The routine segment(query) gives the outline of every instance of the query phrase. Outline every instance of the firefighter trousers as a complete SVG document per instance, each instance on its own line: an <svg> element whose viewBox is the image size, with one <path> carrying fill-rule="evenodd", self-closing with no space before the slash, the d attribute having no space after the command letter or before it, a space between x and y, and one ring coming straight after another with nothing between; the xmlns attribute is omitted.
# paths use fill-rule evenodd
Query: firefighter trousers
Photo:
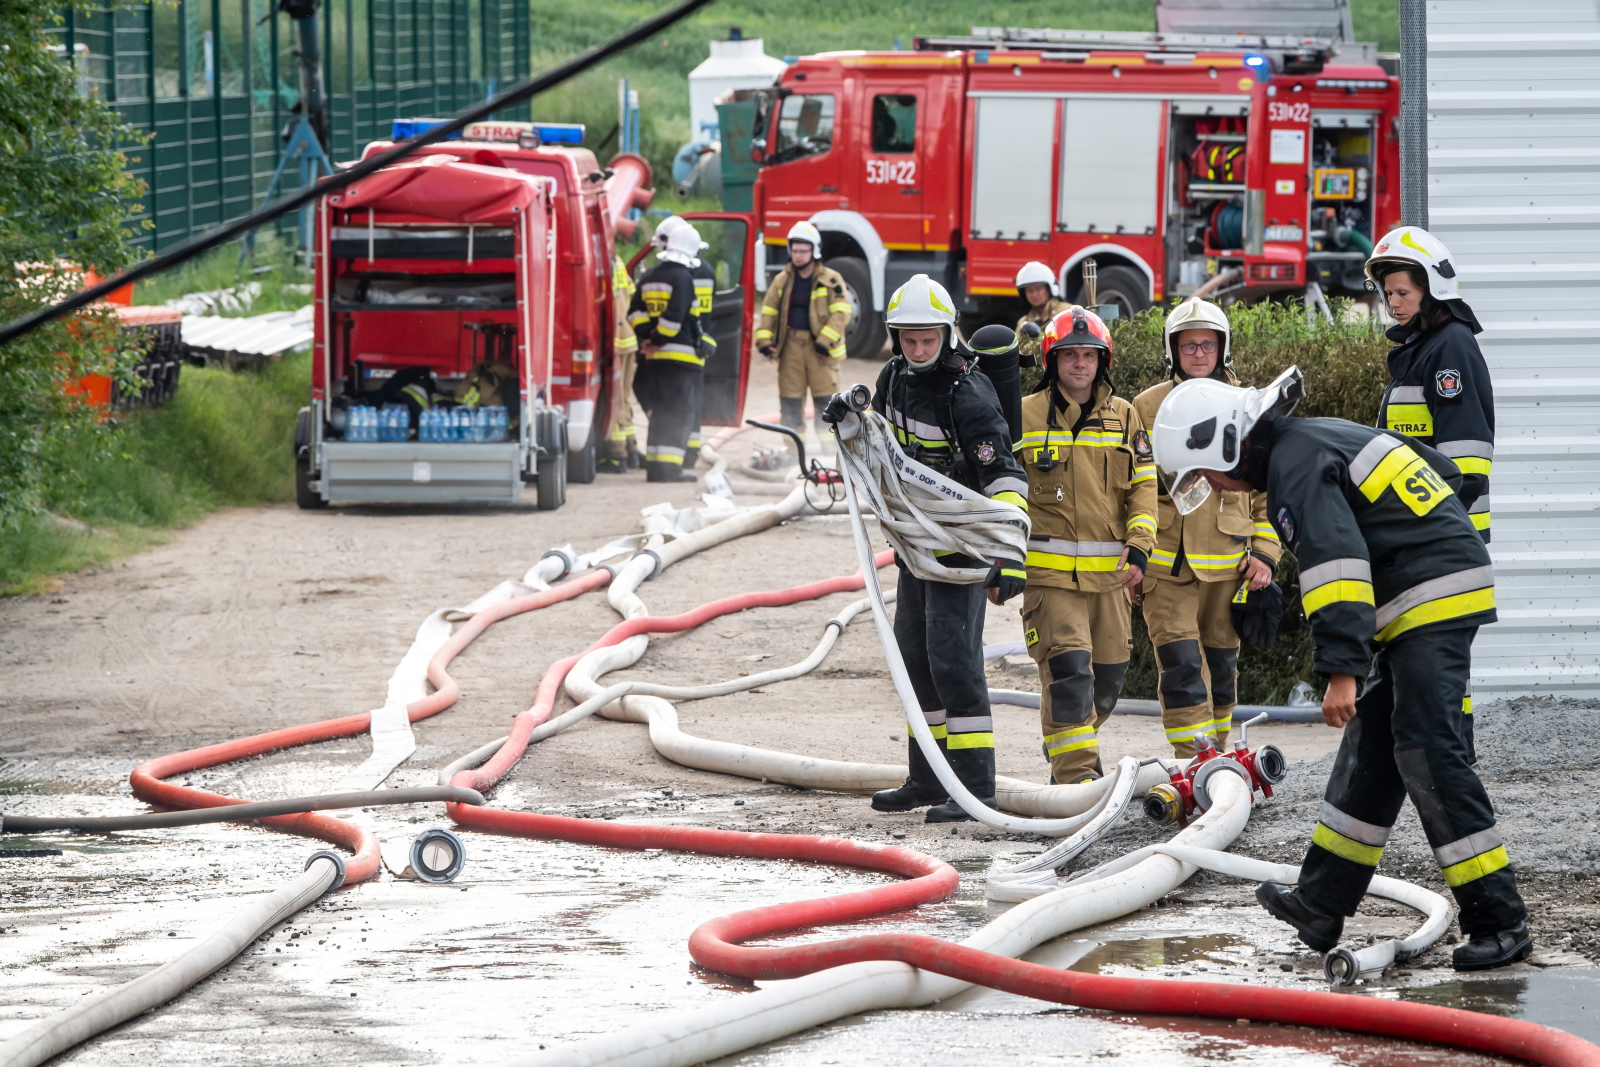
<svg viewBox="0 0 1600 1067"><path fill-rule="evenodd" d="M604 439L603 457L611 460L622 461L626 459L630 442L635 436L632 405L637 363L636 353L631 351L618 354L621 364L621 388L613 406L612 420Z"/></svg>
<svg viewBox="0 0 1600 1067"><path fill-rule="evenodd" d="M826 440L820 416L823 407L830 397L841 390L840 359L815 352L814 336L810 331L790 328L779 356L779 393L785 413L784 424L798 430L804 430L803 415L805 401L809 390L815 411L814 419L820 439Z"/></svg>
<svg viewBox="0 0 1600 1067"><path fill-rule="evenodd" d="M693 470L697 465L702 444L702 425L705 375L703 369L695 376L693 388L692 409L689 418L689 435L686 440L683 466L684 470Z"/></svg>
<svg viewBox="0 0 1600 1067"><path fill-rule="evenodd" d="M650 481L674 481L681 471L696 409L695 398L704 371L699 365L678 360L652 359L643 361L635 377L634 392L649 421L645 458L647 476Z"/></svg>
<svg viewBox="0 0 1600 1067"><path fill-rule="evenodd" d="M938 582L918 578L897 558L899 571L893 631L925 720L959 780L979 799L995 796L994 739L982 647L986 599L982 585ZM914 737L909 742L910 779L926 794L937 795L944 792Z"/></svg>
<svg viewBox="0 0 1600 1067"><path fill-rule="evenodd" d="M1143 616L1152 641L1159 673L1158 691L1166 737L1178 759L1193 758L1198 734L1211 734L1219 748L1223 747L1229 734L1236 697L1237 663L1240 643L1232 623L1230 602L1240 583L1233 581L1204 582L1192 577L1187 580L1149 578L1144 582Z"/></svg>
<svg viewBox="0 0 1600 1067"><path fill-rule="evenodd" d="M1097 777L1102 773L1097 732L1108 719L1120 695L1131 649L1131 603L1122 588L1095 593L1029 584L1023 595L1023 623L1028 653L1038 666L1041 686L1041 721L1044 751L1055 783L1072 784Z"/></svg>
<svg viewBox="0 0 1600 1067"><path fill-rule="evenodd" d="M1476 627L1410 633L1379 649L1355 715L1346 726L1300 877L1299 895L1324 912L1353 916L1370 882L1404 799L1411 797L1438 865L1458 904L1461 931L1469 936L1508 930L1527 918L1509 859L1498 833L1489 796L1470 764L1458 721L1469 675L1471 644Z"/></svg>

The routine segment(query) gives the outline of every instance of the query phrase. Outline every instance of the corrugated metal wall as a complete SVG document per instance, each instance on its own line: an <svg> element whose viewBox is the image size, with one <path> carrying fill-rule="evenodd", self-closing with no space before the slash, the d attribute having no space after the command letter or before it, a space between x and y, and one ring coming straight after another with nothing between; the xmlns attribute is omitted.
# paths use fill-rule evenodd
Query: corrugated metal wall
<svg viewBox="0 0 1600 1067"><path fill-rule="evenodd" d="M1509 7L1499 0L1437 0L1428 4L1429 228L1447 244L1460 271L1462 292L1486 327L1479 339L1494 378L1498 437L1491 478L1493 540L1501 623L1480 633L1473 655L1476 692L1600 694L1600 7L1592 0L1531 0Z"/></svg>
<svg viewBox="0 0 1600 1067"><path fill-rule="evenodd" d="M138 243L158 250L250 211L264 197L283 147L281 133L299 99L292 20L274 12L276 0L135 0L134 4L85 16L68 13L54 34L63 55L72 54L81 90L106 99L136 128L156 135L151 147L128 147L131 171L148 185L142 218L155 220L155 229ZM387 136L393 118L445 116L527 77L529 70L529 9L519 0L325 0L321 11L324 78L329 100L329 156L336 161L354 159L368 141Z"/></svg>

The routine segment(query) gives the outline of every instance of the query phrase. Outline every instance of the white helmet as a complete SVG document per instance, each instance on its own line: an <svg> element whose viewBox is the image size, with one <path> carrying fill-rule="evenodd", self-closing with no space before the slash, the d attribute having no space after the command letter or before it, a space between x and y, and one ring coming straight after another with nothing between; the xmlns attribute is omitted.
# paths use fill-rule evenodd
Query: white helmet
<svg viewBox="0 0 1600 1067"><path fill-rule="evenodd" d="M698 264L696 253L707 246L701 239L697 230L685 220L678 226L671 229L659 254L660 259L692 267Z"/></svg>
<svg viewBox="0 0 1600 1067"><path fill-rule="evenodd" d="M892 351L897 355L901 354L899 330L923 330L937 328L944 330L944 349L952 348L957 315L954 302L944 287L923 273L914 276L894 292L886 308L885 321L888 328ZM935 358L922 365L906 361L913 371L930 369L940 361Z"/></svg>
<svg viewBox="0 0 1600 1067"><path fill-rule="evenodd" d="M693 228L689 222L681 216L673 215L664 219L656 228L652 236L651 241L658 251L665 250L668 246L668 241L672 233L686 226ZM701 241L696 251L710 246Z"/></svg>
<svg viewBox="0 0 1600 1067"><path fill-rule="evenodd" d="M1386 234L1376 245L1364 268L1365 273L1381 294L1383 277L1397 267L1421 267L1427 276L1430 296L1438 300L1459 300L1460 293L1455 270L1449 259L1449 251L1439 240L1420 227L1402 226Z"/></svg>
<svg viewBox="0 0 1600 1067"><path fill-rule="evenodd" d="M1020 296L1027 285L1044 284L1048 286L1051 297L1060 299L1058 279L1046 264L1036 261L1030 261L1023 266L1016 275L1015 284Z"/></svg>
<svg viewBox="0 0 1600 1067"><path fill-rule="evenodd" d="M1164 354L1169 375L1182 369L1176 353L1177 335L1185 329L1208 329L1219 333L1221 349L1217 366L1230 371L1233 367L1231 349L1231 328L1226 313L1218 306L1207 301L1191 299L1176 305L1166 318Z"/></svg>
<svg viewBox="0 0 1600 1067"><path fill-rule="evenodd" d="M822 237L818 228L812 223L808 221L799 221L789 230L786 240L789 245L798 241L808 243L812 246L812 253L814 258L820 258L822 243Z"/></svg>
<svg viewBox="0 0 1600 1067"><path fill-rule="evenodd" d="M1244 441L1256 424L1268 413L1290 414L1305 393L1300 369L1292 366L1262 390L1233 386L1214 379L1191 379L1176 386L1164 399L1155 417L1150 439L1156 464L1169 478L1169 495L1180 514L1188 515L1201 506L1212 490L1202 471L1230 472L1241 462Z"/></svg>

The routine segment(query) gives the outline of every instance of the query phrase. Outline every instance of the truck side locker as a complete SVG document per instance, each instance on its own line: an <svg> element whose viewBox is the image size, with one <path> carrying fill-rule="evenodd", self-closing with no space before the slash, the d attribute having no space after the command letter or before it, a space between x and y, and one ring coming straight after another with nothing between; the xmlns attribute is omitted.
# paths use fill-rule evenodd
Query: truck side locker
<svg viewBox="0 0 1600 1067"><path fill-rule="evenodd" d="M1301 272L1306 248L1306 231L1309 214L1311 169L1310 96L1297 81L1280 83L1268 80L1255 86L1249 128L1251 150L1247 164L1248 175L1243 226L1246 286L1282 288L1308 282Z"/></svg>

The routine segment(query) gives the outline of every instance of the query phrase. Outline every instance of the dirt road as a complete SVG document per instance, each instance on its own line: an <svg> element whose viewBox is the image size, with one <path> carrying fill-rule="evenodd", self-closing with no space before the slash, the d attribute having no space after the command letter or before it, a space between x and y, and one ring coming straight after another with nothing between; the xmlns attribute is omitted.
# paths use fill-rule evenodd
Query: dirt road
<svg viewBox="0 0 1600 1067"><path fill-rule="evenodd" d="M549 514L525 508L270 508L221 512L157 550L67 580L60 594L0 601L0 800L10 813L131 813L127 770L154 755L380 706L388 677L425 615L519 576L552 545L596 546L635 527L641 506L694 503L696 487L650 487L634 472L572 487L568 506ZM467 874L448 888L384 879L329 897L185 997L70 1054L68 1062L266 1063L493 1062L747 988L690 966L682 945L699 921L735 908L874 883L876 876L791 865L632 853L471 836ZM61 858L0 860L0 1040L35 1018L162 961L231 912L235 895L274 884L301 866L310 844L257 829L212 827L141 835L9 837L8 846L63 848ZM640 726L592 719L540 745L495 795L501 807L897 840L951 859L965 875L961 897L903 919L899 925L957 938L989 919L980 878L992 859L1038 849L1038 842L974 827L926 828L918 815L874 816L864 800L694 772L660 758ZM863 615L820 671L798 682L680 706L685 731L722 740L846 760L902 762L906 732L869 619ZM549 663L582 648L617 620L602 597L588 596L491 627L451 668L464 694L451 710L417 724L418 750L390 784L430 784L438 766L504 732ZM814 515L686 560L640 590L654 613L679 612L716 597L852 572L857 564L845 519ZM655 643L627 677L696 685L799 660L814 646L825 621L857 594L839 594L811 604L746 612ZM1142 943L1234 925L1245 933L1196 952L1277 982L1312 976L1321 965L1251 907L1246 888L1202 879L1173 897L1173 910L1098 933L1086 945ZM1240 844L1245 851L1297 859L1337 733L1322 726L1273 725L1255 736L1282 746L1302 776L1288 804L1269 802ZM369 751L360 737L198 773L194 784L255 799L321 792ZM1197 1025L1177 1034L1067 1015L1034 1016L1024 1047L1114 1049L1146 1039L1152 1062L1204 1062L1218 1035ZM1576 864L1530 875L1547 917L1583 934L1541 933L1541 965L1577 962L1594 947L1594 891ZM840 1063L883 1063L881 1045L846 1027L737 1058L739 1063L796 1062L831 1049ZM995 708L1000 772L1044 781L1036 711ZM1118 716L1102 735L1106 759L1161 751L1159 720ZM375 810L381 832L400 838L443 819L437 806ZM1157 835L1132 817L1079 863L1096 863ZM966 1007L949 1025L978 1045L1002 1040L987 1007ZM1393 1062L1476 1062L1459 1058L1395 1059L1402 1044L1360 1041L1343 1047ZM1037 690L1032 667L1000 661L991 685ZM1196 953L1171 947L1138 957L1157 972L1191 967ZM758 367L749 410L777 409L773 371ZM989 642L1020 636L1013 608L988 614ZM1357 1062L1306 1039L1296 1063ZM1441 949L1396 984L1420 983L1445 960ZM748 433L725 450L738 463L762 435ZM846 377L870 382L878 366L851 360ZM1372 930L1393 928L1399 914L1373 909ZM900 1022L874 1021L894 1048Z"/></svg>

